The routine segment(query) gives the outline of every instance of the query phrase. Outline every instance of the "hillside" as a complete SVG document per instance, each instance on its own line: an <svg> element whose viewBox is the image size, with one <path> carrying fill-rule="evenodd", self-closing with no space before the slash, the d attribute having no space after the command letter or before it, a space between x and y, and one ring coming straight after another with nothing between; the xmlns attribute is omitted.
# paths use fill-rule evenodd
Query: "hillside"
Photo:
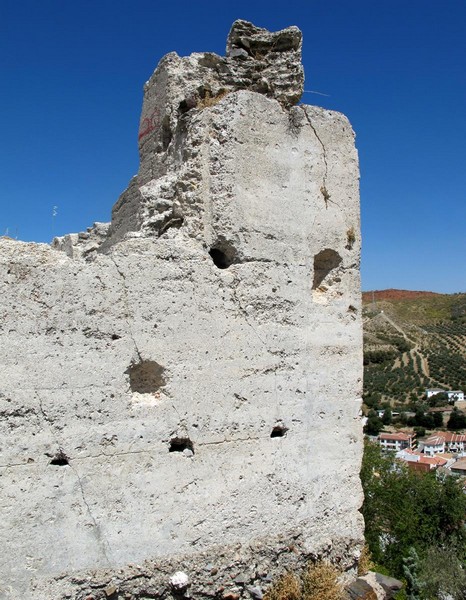
<svg viewBox="0 0 466 600"><path fill-rule="evenodd" d="M466 293L451 295L401 290L384 290L363 293L364 353L364 397L367 405L372 406L388 400L391 404L408 403L419 398L427 388L438 388L466 390Z"/></svg>

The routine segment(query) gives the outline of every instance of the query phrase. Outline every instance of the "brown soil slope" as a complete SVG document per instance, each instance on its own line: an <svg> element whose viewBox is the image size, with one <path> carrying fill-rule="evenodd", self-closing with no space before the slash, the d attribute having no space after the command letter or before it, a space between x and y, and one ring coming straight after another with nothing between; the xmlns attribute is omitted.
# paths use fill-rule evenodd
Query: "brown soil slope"
<svg viewBox="0 0 466 600"><path fill-rule="evenodd" d="M399 300L414 299L422 297L438 296L441 295L434 292L426 291L417 291L392 289L369 291L362 293L363 303L371 302L373 300Z"/></svg>
<svg viewBox="0 0 466 600"><path fill-rule="evenodd" d="M384 290L363 293L364 353L364 398L395 403L404 403L421 397L426 388L461 389L466 391L466 294L441 294L402 290Z"/></svg>

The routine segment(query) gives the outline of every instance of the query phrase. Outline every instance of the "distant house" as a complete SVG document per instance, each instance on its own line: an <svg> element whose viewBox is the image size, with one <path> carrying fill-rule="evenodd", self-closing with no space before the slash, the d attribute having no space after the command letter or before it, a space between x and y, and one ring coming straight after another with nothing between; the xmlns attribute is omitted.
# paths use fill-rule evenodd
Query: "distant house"
<svg viewBox="0 0 466 600"><path fill-rule="evenodd" d="M406 462L417 462L420 460L420 456L421 456L419 452L407 448L401 450L396 453L396 458L397 458Z"/></svg>
<svg viewBox="0 0 466 600"><path fill-rule="evenodd" d="M437 454L444 453L446 449L445 441L445 437L441 434L430 435L429 437L419 441L419 449L426 455L430 456L434 456Z"/></svg>
<svg viewBox="0 0 466 600"><path fill-rule="evenodd" d="M426 389L426 396L428 400L431 397L440 393L446 393L446 390L437 388L432 388L434 389Z"/></svg>
<svg viewBox="0 0 466 600"><path fill-rule="evenodd" d="M443 393L447 394L449 403L453 403L459 401L464 401L464 392L460 390L450 390L450 391L438 388L433 388L431 389L426 389L426 395L427 399L428 399L437 394Z"/></svg>
<svg viewBox="0 0 466 600"><path fill-rule="evenodd" d="M385 413L385 409L380 409L376 411L379 418L381 418L383 417ZM400 413L396 411L392 411L392 417L396 417L400 415Z"/></svg>
<svg viewBox="0 0 466 600"><path fill-rule="evenodd" d="M397 452L396 457L401 460L403 460L408 463L409 468L422 471L428 471L442 467L448 466L449 460L448 458L437 456L427 456L418 451L414 451L409 449L405 449Z"/></svg>
<svg viewBox="0 0 466 600"><path fill-rule="evenodd" d="M462 453L466 451L466 435L449 432L444 432L445 442L447 452Z"/></svg>
<svg viewBox="0 0 466 600"><path fill-rule="evenodd" d="M419 441L419 448L425 455L434 456L445 452L460 453L466 452L466 435L449 432L437 432L429 437Z"/></svg>
<svg viewBox="0 0 466 600"><path fill-rule="evenodd" d="M465 457L458 459L450 468L451 472L460 475L466 475L466 457Z"/></svg>
<svg viewBox="0 0 466 600"><path fill-rule="evenodd" d="M415 434L399 433L380 433L377 439L379 444L382 449L386 450L395 451L399 451L407 448L412 450Z"/></svg>

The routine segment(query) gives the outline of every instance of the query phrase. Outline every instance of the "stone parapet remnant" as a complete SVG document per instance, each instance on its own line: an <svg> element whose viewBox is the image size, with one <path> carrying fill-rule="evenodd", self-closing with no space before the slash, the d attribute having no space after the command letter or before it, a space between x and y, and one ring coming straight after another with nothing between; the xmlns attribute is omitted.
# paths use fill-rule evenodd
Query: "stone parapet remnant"
<svg viewBox="0 0 466 600"><path fill-rule="evenodd" d="M86 232L55 239L52 246L0 239L1 322L0 421L1 542L0 598L16 599L212 597L234 600L242 596L259 598L274 576L318 557L329 558L351 572L357 561L363 537L359 468L362 451L362 430L359 416L362 381L362 335L359 269L360 249L358 162L351 125L342 114L298 103L302 90L301 33L295 26L273 34L238 20L229 34L226 58L203 52L184 58L168 54L146 85L139 133L140 169L114 207L111 224L97 223Z"/></svg>

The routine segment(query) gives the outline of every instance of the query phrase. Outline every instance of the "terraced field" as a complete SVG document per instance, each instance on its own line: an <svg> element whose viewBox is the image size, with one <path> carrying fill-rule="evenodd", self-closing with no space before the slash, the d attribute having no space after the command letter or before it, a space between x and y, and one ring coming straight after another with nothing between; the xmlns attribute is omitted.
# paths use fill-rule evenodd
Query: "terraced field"
<svg viewBox="0 0 466 600"><path fill-rule="evenodd" d="M411 292L399 290L372 292L363 293L364 347L364 397L367 405L371 406L388 401L393 405L408 404L419 399L427 388L437 388L466 390L466 294L441 295L430 292Z"/></svg>

